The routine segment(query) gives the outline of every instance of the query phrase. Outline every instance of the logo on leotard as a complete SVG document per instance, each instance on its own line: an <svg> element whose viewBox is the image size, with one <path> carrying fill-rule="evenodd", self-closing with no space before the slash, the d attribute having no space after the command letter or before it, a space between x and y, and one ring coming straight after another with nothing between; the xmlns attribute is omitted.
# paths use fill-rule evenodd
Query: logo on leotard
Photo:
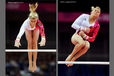
<svg viewBox="0 0 114 76"><path fill-rule="evenodd" d="M39 26L42 24L38 23L38 27Z"/></svg>

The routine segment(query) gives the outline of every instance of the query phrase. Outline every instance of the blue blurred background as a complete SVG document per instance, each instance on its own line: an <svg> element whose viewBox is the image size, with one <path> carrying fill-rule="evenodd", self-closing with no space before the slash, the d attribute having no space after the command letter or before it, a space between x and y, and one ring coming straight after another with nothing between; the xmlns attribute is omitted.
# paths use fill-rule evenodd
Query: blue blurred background
<svg viewBox="0 0 114 76"><path fill-rule="evenodd" d="M6 76L56 76L56 53L38 53L37 62L37 67L38 67L36 71L34 72L33 73L28 70L28 65L29 67L28 60L28 53L26 52L6 52Z"/></svg>
<svg viewBox="0 0 114 76"><path fill-rule="evenodd" d="M60 65L59 63L58 68L58 76L109 76L109 65L73 65L72 67L68 67L65 65L60 64L62 65Z"/></svg>

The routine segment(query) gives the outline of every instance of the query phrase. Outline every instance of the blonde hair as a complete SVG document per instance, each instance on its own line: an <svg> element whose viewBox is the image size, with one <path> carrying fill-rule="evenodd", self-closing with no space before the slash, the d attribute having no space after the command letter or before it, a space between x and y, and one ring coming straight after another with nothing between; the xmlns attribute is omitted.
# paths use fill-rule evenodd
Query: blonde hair
<svg viewBox="0 0 114 76"><path fill-rule="evenodd" d="M92 11L96 8L100 10L101 12L101 8L98 6L94 7L93 5L91 8Z"/></svg>
<svg viewBox="0 0 114 76"><path fill-rule="evenodd" d="M29 4L29 11L32 12L36 12L37 6L38 8L38 3L34 3L36 4Z"/></svg>
<svg viewBox="0 0 114 76"><path fill-rule="evenodd" d="M38 14L35 12L31 12L29 15L30 20L32 18L39 18Z"/></svg>
<svg viewBox="0 0 114 76"><path fill-rule="evenodd" d="M30 20L32 18L39 18L38 14L37 14L36 10L38 6L38 3L34 3L36 4L29 4L29 9L30 13L29 16Z"/></svg>

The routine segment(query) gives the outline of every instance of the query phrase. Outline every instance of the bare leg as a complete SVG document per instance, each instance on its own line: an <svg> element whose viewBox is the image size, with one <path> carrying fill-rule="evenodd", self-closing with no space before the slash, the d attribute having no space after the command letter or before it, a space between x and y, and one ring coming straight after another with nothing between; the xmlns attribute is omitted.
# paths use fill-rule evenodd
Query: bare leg
<svg viewBox="0 0 114 76"><path fill-rule="evenodd" d="M38 49L38 45L37 47L39 35L39 30L34 30L33 33L33 40L32 41L33 45L33 49Z"/></svg>
<svg viewBox="0 0 114 76"><path fill-rule="evenodd" d="M75 46L71 54L67 57L65 61L71 61L71 60L78 51L84 47L85 43L82 37L78 35L76 33L72 36L71 41ZM68 66L69 66L69 64L65 64Z"/></svg>
<svg viewBox="0 0 114 76"><path fill-rule="evenodd" d="M28 49L32 49L32 31L26 29L25 33L28 44Z"/></svg>
<svg viewBox="0 0 114 76"><path fill-rule="evenodd" d="M28 56L29 62L29 70L32 71L32 52L28 52Z"/></svg>
<svg viewBox="0 0 114 76"><path fill-rule="evenodd" d="M72 40L72 42L75 46L72 52L66 59L66 61L71 61L72 57L81 49L84 47L85 43L83 39L81 38L82 37L76 34L75 33L72 37L71 42Z"/></svg>
<svg viewBox="0 0 114 76"><path fill-rule="evenodd" d="M33 33L33 49L38 49L37 44L37 43L39 36L39 30L34 30ZM37 68L36 62L37 58L37 52L33 52L33 68L32 72L34 72Z"/></svg>
<svg viewBox="0 0 114 76"><path fill-rule="evenodd" d="M32 72L34 72L37 68L36 62L37 58L37 52L33 52L33 68Z"/></svg>
<svg viewBox="0 0 114 76"><path fill-rule="evenodd" d="M87 41L85 41L85 45L84 48L79 51L71 60L72 61L74 61L87 52L90 47L90 43ZM69 64L69 66L72 66L74 64Z"/></svg>
<svg viewBox="0 0 114 76"><path fill-rule="evenodd" d="M71 60L76 53L85 46L82 44L78 44L80 43L76 44L71 54L67 57L66 61L71 61Z"/></svg>
<svg viewBox="0 0 114 76"><path fill-rule="evenodd" d="M28 49L32 49L32 31L28 30L25 31L27 41L28 43ZM29 70L32 71L32 52L28 52L28 56L29 64Z"/></svg>

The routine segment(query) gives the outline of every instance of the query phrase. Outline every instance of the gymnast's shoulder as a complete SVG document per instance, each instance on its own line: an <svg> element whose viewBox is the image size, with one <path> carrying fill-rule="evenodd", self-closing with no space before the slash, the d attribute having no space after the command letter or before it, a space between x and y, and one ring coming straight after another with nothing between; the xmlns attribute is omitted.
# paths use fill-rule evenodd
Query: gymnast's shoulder
<svg viewBox="0 0 114 76"><path fill-rule="evenodd" d="M89 14L86 14L84 13L79 16L83 17L89 17Z"/></svg>

